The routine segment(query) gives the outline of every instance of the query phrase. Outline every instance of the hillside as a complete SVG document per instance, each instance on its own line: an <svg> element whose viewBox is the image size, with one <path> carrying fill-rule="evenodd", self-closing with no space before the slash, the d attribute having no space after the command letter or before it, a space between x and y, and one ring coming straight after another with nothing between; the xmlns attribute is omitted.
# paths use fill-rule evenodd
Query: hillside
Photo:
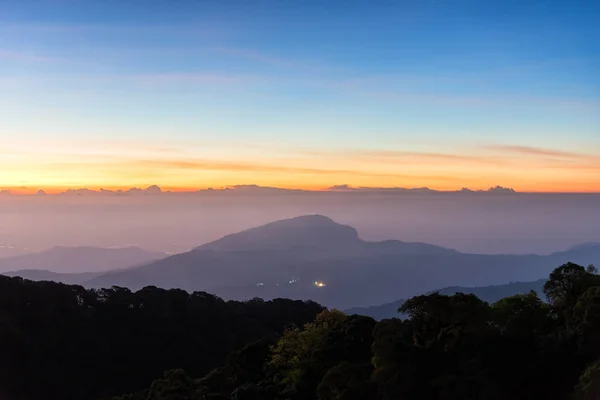
<svg viewBox="0 0 600 400"><path fill-rule="evenodd" d="M3 399L35 400L47 398L69 400L227 400L297 400L458 399L521 400L536 399L561 400L569 398L585 400L597 397L595 382L600 376L598 337L600 277L595 270L567 262L553 271L543 285L549 304L533 293L505 297L491 306L473 294L457 293L447 295L436 292L407 299L400 308L406 318L377 321L370 317L327 310L315 303L279 299L271 301L226 302L206 292L191 293L147 287L135 292L119 287L96 290L50 282L36 282L0 276L0 373L0 393ZM494 297L508 291L509 284L503 287L475 289ZM445 288L448 293L464 288Z"/></svg>
<svg viewBox="0 0 600 400"><path fill-rule="evenodd" d="M48 250L36 253L31 253L8 258L0 259L0 273L9 271L30 270L43 270L56 273L70 273L103 272L116 269L125 268L149 262L165 257L164 253L147 251L136 247L110 248L82 247L55 247Z"/></svg>
<svg viewBox="0 0 600 400"><path fill-rule="evenodd" d="M143 389L166 370L175 367L184 368L197 375L203 375L224 364L230 353L258 340L272 340L282 333L287 325L300 325L312 321L323 308L319 304L281 299L272 301L228 302L205 292L187 293L180 290L165 290L149 287L136 292L120 288L104 289L96 291L86 290L81 287L49 282L38 282L0 276L0 372L0 398L26 400L50 399L73 400L96 400Z"/></svg>
<svg viewBox="0 0 600 400"><path fill-rule="evenodd" d="M362 240L353 228L338 224L324 216L310 215L279 221L228 236L186 252L158 260L139 267L126 270L109 272L85 282L88 287L109 287L115 285L137 289L150 285L167 288L181 288L187 290L208 290L227 299L243 300L258 297L269 299L280 297L315 300L325 305L342 309L382 304L448 286L485 286L502 284L513 281L533 281L546 276L555 266L571 261L584 265L595 263L600 264L600 247L586 246L548 255L492 255L468 254L428 244L396 241L370 242ZM316 281L323 282L324 286L315 286Z"/></svg>
<svg viewBox="0 0 600 400"><path fill-rule="evenodd" d="M81 284L99 275L100 273L89 272L83 273L59 273L43 270L20 270L16 271L9 271L1 274L10 277L18 277L34 281L51 281L59 283L72 284Z"/></svg>
<svg viewBox="0 0 600 400"><path fill-rule="evenodd" d="M519 294L525 294L532 290L534 291L542 298L544 297L542 289L546 279L542 279L532 282L513 282L503 285L496 285L481 287L448 287L433 291L445 295L451 295L458 293L472 294L489 303L493 303L503 298ZM389 318L397 318L402 315L398 313L398 309L407 301L404 298L396 301L376 306L366 307L357 307L344 310L345 313L349 315L355 314L368 316L378 320Z"/></svg>

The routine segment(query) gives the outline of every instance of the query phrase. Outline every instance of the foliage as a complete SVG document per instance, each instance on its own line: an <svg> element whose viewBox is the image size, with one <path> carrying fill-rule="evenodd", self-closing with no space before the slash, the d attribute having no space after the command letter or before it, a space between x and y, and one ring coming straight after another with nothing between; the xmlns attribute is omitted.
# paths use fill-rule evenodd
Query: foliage
<svg viewBox="0 0 600 400"><path fill-rule="evenodd" d="M167 290L150 287L134 292L118 287L96 290L50 282L35 282L0 276L0 370L3 378L0 382L0 393L6 397L24 400L46 398L83 400L105 398L125 393L139 393L168 370L183 369L191 376L202 376L225 363L231 352L262 338L275 337L290 325L301 325L312 320L324 308L315 303L281 299L265 302L226 302L219 298L203 292L188 293L181 290ZM169 382L157 383L150 392L151 399L162 398L162 387L167 386L177 375L163 376Z"/></svg>
<svg viewBox="0 0 600 400"><path fill-rule="evenodd" d="M456 293L449 295L434 293L410 298L398 309L407 319L388 319L378 322L368 317L327 310L313 303L282 300L267 302L257 299L246 303L226 302L207 294L146 288L134 294L121 287L92 292L73 286L0 279L0 349L8 355L0 361L5 380L0 387L0 394L26 400L37 398L91 399L121 393L132 393L113 400L398 400L407 399L524 400L533 398L591 400L600 396L600 284L596 270L568 263L553 271L544 288L549 303L543 302L535 291L507 297L489 305L472 294Z"/></svg>

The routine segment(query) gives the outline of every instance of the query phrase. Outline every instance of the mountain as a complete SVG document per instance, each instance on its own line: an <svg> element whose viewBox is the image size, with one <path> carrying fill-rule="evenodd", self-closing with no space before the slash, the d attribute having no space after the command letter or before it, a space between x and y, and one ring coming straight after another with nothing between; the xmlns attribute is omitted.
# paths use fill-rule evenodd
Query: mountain
<svg viewBox="0 0 600 400"><path fill-rule="evenodd" d="M0 245L0 259L1 259L18 256L23 255L28 253L30 252L26 249L17 247L18 246L6 245Z"/></svg>
<svg viewBox="0 0 600 400"><path fill-rule="evenodd" d="M19 270L17 271L11 271L3 273L2 275L13 277L19 277L34 281L51 281L69 284L81 284L101 274L96 272L76 273L59 273L43 270Z"/></svg>
<svg viewBox="0 0 600 400"><path fill-rule="evenodd" d="M165 257L164 253L147 251L136 247L116 248L72 247L55 247L48 250L36 253L32 253L8 258L0 259L0 272L27 270L42 270L50 272L61 273L104 272L109 270L125 268L153 261Z"/></svg>
<svg viewBox="0 0 600 400"><path fill-rule="evenodd" d="M600 250L600 242L587 242L589 243L584 243L574 246L567 250L567 252L572 251L578 252L579 251L589 251L594 252Z"/></svg>
<svg viewBox="0 0 600 400"><path fill-rule="evenodd" d="M490 187L488 190L473 190L465 188L455 191L442 191L431 189L427 187L415 188L389 187L353 187L344 183L343 185L336 185L325 189L330 192L381 192L404 193L480 193L503 194L513 194L517 192L511 188L505 188L501 186Z"/></svg>
<svg viewBox="0 0 600 400"><path fill-rule="evenodd" d="M298 299L311 299L327 306L341 309L382 304L448 286L484 286L502 284L513 281L527 282L546 277L555 268L569 261L585 265L592 263L600 264L600 248L573 249L549 255L494 255L468 254L428 244L397 241L370 242L362 240L354 228L339 224L322 215L309 215L279 221L227 236L189 251L125 270L108 272L84 283L89 287L125 286L135 290L147 286L209 291L227 299L241 300L257 297L268 299L283 297Z"/></svg>
<svg viewBox="0 0 600 400"><path fill-rule="evenodd" d="M527 293L531 290L537 292L539 297L544 299L543 288L546 279L542 279L531 282L513 282L502 285L496 285L481 287L448 287L434 291L444 295L451 295L458 293L474 294L479 298L489 303L493 303L503 298L513 295ZM397 310L406 300L402 299L396 301L376 306L368 307L356 307L343 311L349 315L355 314L369 316L377 320L389 318L401 317Z"/></svg>
<svg viewBox="0 0 600 400"><path fill-rule="evenodd" d="M455 250L418 242L405 242L394 240L375 242L369 242L361 240L355 228L337 223L327 217L319 215L308 215L274 222L261 226L226 236L220 239L195 248L195 252L207 251L230 252L238 252L243 251L250 252L279 251L301 251L303 258L312 259L319 259L369 257L396 254L442 254L455 253Z"/></svg>
<svg viewBox="0 0 600 400"><path fill-rule="evenodd" d="M298 217L274 222L244 231L226 236L216 241L197 247L197 251L209 250L220 251L245 251L268 250L289 250L295 248L322 248L326 249L343 247L356 244L360 241L356 230L349 226L337 224L327 217L318 215Z"/></svg>
<svg viewBox="0 0 600 400"><path fill-rule="evenodd" d="M124 190L109 190L101 188L97 190L85 188L76 188L56 193L47 193L43 190L38 190L34 195L43 196L81 196L85 197L94 196L128 196L174 194L188 195L193 193L198 194L217 193L261 195L298 194L323 194L345 192L380 193L403 193L426 194L471 193L492 193L507 194L516 193L514 189L497 186L484 190L473 190L466 188L458 190L438 190L425 187L410 188L398 187L354 187L347 184L335 185L327 188L315 190L271 187L252 184L243 184L216 188L206 188L193 191L163 191L158 185L151 185L145 189L134 187ZM8 190L0 190L0 197L31 195L31 193L14 193Z"/></svg>
<svg viewBox="0 0 600 400"><path fill-rule="evenodd" d="M198 247L189 252L179 254L126 271L114 271L90 280L87 284L94 287L103 287L117 285L138 288L150 285L182 288L188 290L202 290L225 286L248 286L255 287L258 282L288 282L293 276L302 276L304 282L309 282L314 274L314 269L326 269L337 264L378 257L425 254L454 254L456 251L432 245L397 241L367 242L360 239L354 228L336 223L329 218L319 215L309 215L278 221L230 235Z"/></svg>

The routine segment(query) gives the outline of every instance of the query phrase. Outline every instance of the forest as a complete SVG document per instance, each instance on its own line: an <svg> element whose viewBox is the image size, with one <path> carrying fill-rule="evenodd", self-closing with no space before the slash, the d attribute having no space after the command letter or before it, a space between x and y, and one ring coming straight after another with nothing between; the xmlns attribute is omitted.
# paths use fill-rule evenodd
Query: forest
<svg viewBox="0 0 600 400"><path fill-rule="evenodd" d="M437 292L416 296L403 303L398 312L405 317L378 321L366 316L345 314L310 301L274 300L226 301L206 293L148 287L136 292L121 288L87 290L82 287L50 282L37 282L0 276L0 399L15 400L59 399L72 400L251 400L474 399L569 399L592 400L600 397L600 278L595 267L567 263L553 270L543 287L546 303L534 291L505 298L490 304L471 294L443 295Z"/></svg>

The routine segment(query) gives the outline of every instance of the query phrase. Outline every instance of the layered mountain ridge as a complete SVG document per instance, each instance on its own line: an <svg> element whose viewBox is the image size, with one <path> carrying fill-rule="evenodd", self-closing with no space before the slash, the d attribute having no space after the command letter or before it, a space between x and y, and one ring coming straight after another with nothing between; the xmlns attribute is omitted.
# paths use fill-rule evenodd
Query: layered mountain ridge
<svg viewBox="0 0 600 400"><path fill-rule="evenodd" d="M548 255L495 255L469 254L426 243L391 240L376 242L364 241L353 227L341 224L321 215L305 215L271 223L229 235L186 252L146 262L141 265L102 273L81 283L85 286L94 288L120 286L135 290L147 286L184 289L190 291L207 291L228 299L242 300L257 297L268 299L283 297L316 301L328 306L345 309L357 306L368 306L387 303L447 286L482 286L503 284L513 281L534 281L545 277L556 267L569 261L585 265L593 263L600 264L600 246L584 245Z"/></svg>

